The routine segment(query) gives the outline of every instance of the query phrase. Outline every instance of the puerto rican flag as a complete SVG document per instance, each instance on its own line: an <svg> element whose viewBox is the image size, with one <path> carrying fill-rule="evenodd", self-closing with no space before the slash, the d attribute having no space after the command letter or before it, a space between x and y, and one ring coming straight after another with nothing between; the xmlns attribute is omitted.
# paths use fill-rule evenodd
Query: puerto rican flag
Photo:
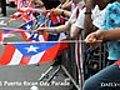
<svg viewBox="0 0 120 90"><path fill-rule="evenodd" d="M58 54L59 52L59 50L63 50L63 48L65 48L60 46L62 45L66 46L65 45L60 43L47 41L44 40L44 36L43 38L41 34L41 39L38 43L37 41L35 42L30 41L29 43L28 41L21 43L23 42L11 42L11 44L0 45L2 55L0 55L0 65L27 65L41 63L45 63L49 62L54 61L54 60ZM11 34L15 34L20 32L24 32L24 30L20 29L9 30L7 29L3 29L2 31L7 34L7 33ZM18 36L17 35L17 39L18 37L22 39L24 37ZM1 33L2 35L2 32Z"/></svg>
<svg viewBox="0 0 120 90"><path fill-rule="evenodd" d="M53 43L50 41L45 41L44 37L42 36L44 35L39 35L39 41L34 42L32 41L28 42L27 40L25 43L17 42L19 43L15 42L12 42L12 44L2 45L1 46L5 49L1 50L2 54L0 57L0 65L27 65L41 63L47 63L53 61L54 61L54 60L57 56L61 50L62 50L69 46L64 43L58 43L53 41ZM16 30L18 29L14 30L10 30L12 33L17 32L22 32L18 30L20 29ZM61 35L57 41L63 40L62 39L63 37ZM25 25L28 30L28 25L29 24ZM19 37L22 38L24 37ZM21 28L20 30L22 30ZM5 31L4 29L3 31ZM30 25L31 27L31 24ZM9 33L9 30L8 31ZM22 44L19 44L20 43Z"/></svg>
<svg viewBox="0 0 120 90"><path fill-rule="evenodd" d="M4 51L0 58L0 65L27 65L41 63L46 63L54 60L59 50L60 46L60 44L56 43L50 43L46 42L48 43L44 42L40 43L36 42L38 43L31 43L33 44L28 43L22 44L23 43L19 44L14 43L12 44L8 44L4 46L4 48L5 46Z"/></svg>
<svg viewBox="0 0 120 90"><path fill-rule="evenodd" d="M33 13L34 12L36 11L32 8L29 8L26 7L18 9L11 17L10 20L22 20L27 23L27 22L36 18L34 16Z"/></svg>
<svg viewBox="0 0 120 90"><path fill-rule="evenodd" d="M32 34L33 33L29 32L31 29L32 31L32 29L35 25L35 21L33 20L31 20L26 23L20 26L21 29L25 30L25 32L20 32L23 37L24 40L27 41L33 41L31 40L30 39L30 38ZM27 33L27 31L28 31L28 32Z"/></svg>

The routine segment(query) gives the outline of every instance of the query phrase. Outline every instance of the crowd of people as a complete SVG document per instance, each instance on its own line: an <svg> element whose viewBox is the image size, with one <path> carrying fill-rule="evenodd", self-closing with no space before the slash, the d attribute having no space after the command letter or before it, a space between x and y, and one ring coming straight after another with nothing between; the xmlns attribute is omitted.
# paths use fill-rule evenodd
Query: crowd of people
<svg viewBox="0 0 120 90"><path fill-rule="evenodd" d="M55 33L66 32L69 34L70 38L72 38L76 39L76 37L81 36L82 36L83 33L81 33L83 30L86 38L84 39L85 43L94 48L95 47L99 44L105 43L107 47L108 56L106 62L107 60L107 67L105 67L105 68L94 75L88 78L85 82L82 90L119 90L120 88L120 79L119 81L120 76L119 73L120 73L119 69L120 63L120 40L119 42L120 36L120 27L120 4L119 0L34 0L34 7L36 8L40 8L42 11L42 13L47 13L52 10L56 15L61 16L65 18L67 18L67 20L64 25L62 25L51 27L47 27L39 28L35 31L40 33L42 32Z"/></svg>

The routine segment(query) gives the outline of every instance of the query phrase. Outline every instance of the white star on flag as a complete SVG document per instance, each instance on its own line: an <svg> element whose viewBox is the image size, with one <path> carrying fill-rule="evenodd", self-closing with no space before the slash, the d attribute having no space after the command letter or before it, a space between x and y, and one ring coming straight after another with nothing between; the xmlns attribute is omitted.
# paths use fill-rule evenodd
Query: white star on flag
<svg viewBox="0 0 120 90"><path fill-rule="evenodd" d="M29 47L24 48L27 50L27 53L33 52L37 52L37 49L39 49L39 47L34 47L33 45L29 45L31 46Z"/></svg>
<svg viewBox="0 0 120 90"><path fill-rule="evenodd" d="M25 26L27 30L30 30L31 29L31 25L28 24Z"/></svg>

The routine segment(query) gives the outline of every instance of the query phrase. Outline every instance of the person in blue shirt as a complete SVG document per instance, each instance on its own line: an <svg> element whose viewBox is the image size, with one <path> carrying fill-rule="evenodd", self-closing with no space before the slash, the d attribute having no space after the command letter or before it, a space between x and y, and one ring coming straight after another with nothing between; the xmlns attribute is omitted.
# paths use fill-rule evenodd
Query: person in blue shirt
<svg viewBox="0 0 120 90"><path fill-rule="evenodd" d="M95 45L99 43L103 43L101 42L105 41L107 42L108 50L109 54L108 59L115 60L113 61L118 60L116 63L106 67L106 68L102 70L85 81L84 85L82 90L120 90L120 41L119 43L120 35L120 2L116 1L113 3L108 5L106 8L105 18L101 27L102 30L97 30L97 31L90 34L86 37L85 42L90 44L94 46Z"/></svg>
<svg viewBox="0 0 120 90"><path fill-rule="evenodd" d="M116 1L116 2L113 3L108 5L106 8L105 17L103 21L103 23L100 29L101 30L112 30L116 28L116 27L120 27L120 3ZM107 44L108 56L108 63L109 65L113 64L116 60L120 59L120 41L116 40L112 41L110 41L105 44Z"/></svg>

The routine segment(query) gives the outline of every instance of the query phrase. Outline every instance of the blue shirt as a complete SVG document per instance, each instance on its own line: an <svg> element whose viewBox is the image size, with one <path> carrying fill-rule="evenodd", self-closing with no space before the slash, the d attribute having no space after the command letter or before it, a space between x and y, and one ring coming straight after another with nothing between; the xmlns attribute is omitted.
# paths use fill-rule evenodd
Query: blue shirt
<svg viewBox="0 0 120 90"><path fill-rule="evenodd" d="M117 2L111 3L113 4L108 4L108 6L106 8L105 17L103 21L103 23L100 29L103 30L112 30L116 28L116 27L120 27L120 3L116 1ZM112 60L116 60L120 59L120 41L116 41L118 40L114 41L116 40L107 42L108 52L108 59Z"/></svg>

